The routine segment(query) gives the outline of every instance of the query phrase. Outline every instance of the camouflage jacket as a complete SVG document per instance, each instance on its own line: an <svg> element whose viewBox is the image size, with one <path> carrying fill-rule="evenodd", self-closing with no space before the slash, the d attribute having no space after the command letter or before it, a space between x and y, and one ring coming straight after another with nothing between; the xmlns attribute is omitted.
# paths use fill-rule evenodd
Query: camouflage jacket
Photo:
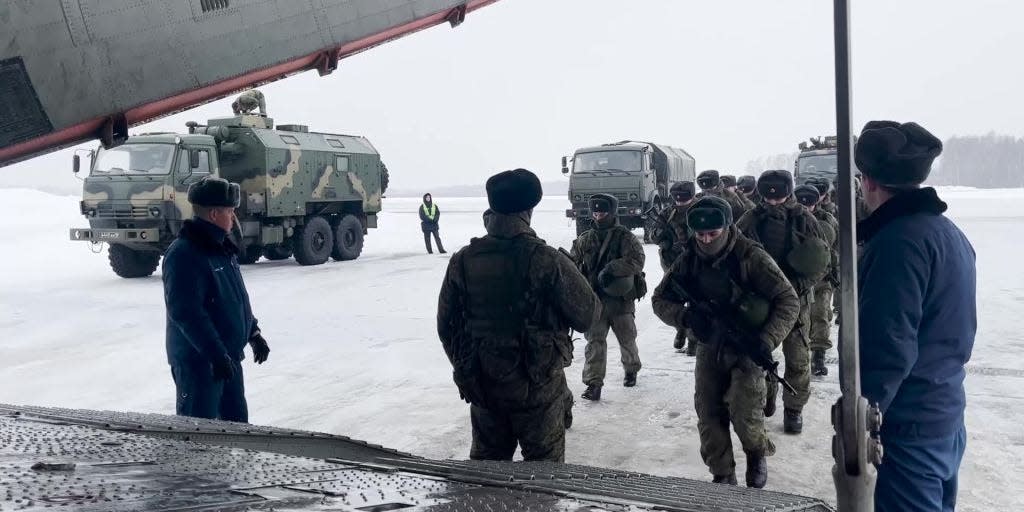
<svg viewBox="0 0 1024 512"><path fill-rule="evenodd" d="M701 191L697 194L697 198L708 196L716 196L726 200L731 206L734 219L739 219L749 208L748 203L741 199L738 194L720 186L715 189Z"/></svg>
<svg viewBox="0 0 1024 512"><path fill-rule="evenodd" d="M736 226L746 237L761 244L789 279L799 297L809 299L809 294L828 272L827 267L813 275L798 275L787 262L787 256L796 243L812 238L825 240L817 221L809 211L790 197L779 209L763 202L737 221Z"/></svg>
<svg viewBox="0 0 1024 512"><path fill-rule="evenodd" d="M685 217L689 207L672 206L660 212L658 226L651 239L658 245L660 261L663 270L667 270L684 249L688 240L693 236Z"/></svg>
<svg viewBox="0 0 1024 512"><path fill-rule="evenodd" d="M585 232L573 242L571 253L573 260L600 299L603 307L610 315L626 314L635 312L635 297L612 297L603 293L598 283L598 275L607 267L612 276L619 277L637 276L643 272L645 257L642 245L633 234L616 220L614 224L608 227L597 227ZM607 237L611 237L608 241L605 251L601 255L601 249Z"/></svg>
<svg viewBox="0 0 1024 512"><path fill-rule="evenodd" d="M584 332L590 328L599 304L596 296L568 256L544 243L528 225L528 216L488 213L484 215L488 236L476 239L452 256L439 294L437 320L437 331L443 347L453 367L455 380L464 398L477 405L543 403L564 393L564 381L555 378L571 361L573 352L569 329Z"/></svg>
<svg viewBox="0 0 1024 512"><path fill-rule="evenodd" d="M791 332L799 316L800 304L796 293L781 270L763 248L745 237L733 226L726 232L729 239L721 254L711 259L706 258L696 251L696 239L690 239L685 255L675 261L653 294L652 301L654 312L665 323L677 328L687 328L682 319L685 304L704 296L703 291L694 289L702 276L714 272L727 272L734 289L719 291L725 295L735 298L745 292L754 294L770 302L770 312L758 335L761 341L777 348ZM722 319L728 322L734 319Z"/></svg>
<svg viewBox="0 0 1024 512"><path fill-rule="evenodd" d="M838 268L839 264L838 245L839 226L838 222L834 216L824 209L816 208L813 215L819 223L823 237L828 244L831 250L831 263L828 273L823 281L834 286L838 285Z"/></svg>

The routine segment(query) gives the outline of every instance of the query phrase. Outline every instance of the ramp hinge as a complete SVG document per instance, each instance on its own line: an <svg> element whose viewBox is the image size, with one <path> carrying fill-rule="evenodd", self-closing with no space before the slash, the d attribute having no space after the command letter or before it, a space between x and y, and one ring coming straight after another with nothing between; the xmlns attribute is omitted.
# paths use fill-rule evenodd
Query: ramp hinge
<svg viewBox="0 0 1024 512"><path fill-rule="evenodd" d="M321 53L318 57L316 63L316 68L320 76L325 76L332 73L333 71L337 69L338 63L338 52L334 49L332 49Z"/></svg>
<svg viewBox="0 0 1024 512"><path fill-rule="evenodd" d="M446 15L445 20L449 22L452 28L456 27L462 23L465 19L467 11L465 3L454 8Z"/></svg>

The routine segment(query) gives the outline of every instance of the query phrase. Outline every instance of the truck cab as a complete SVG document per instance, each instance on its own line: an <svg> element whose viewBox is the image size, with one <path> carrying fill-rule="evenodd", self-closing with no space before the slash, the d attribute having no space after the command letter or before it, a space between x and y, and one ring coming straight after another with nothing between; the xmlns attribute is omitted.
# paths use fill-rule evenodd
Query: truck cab
<svg viewBox="0 0 1024 512"><path fill-rule="evenodd" d="M184 221L193 215L187 196L188 186L206 176L217 175L218 165L216 142L213 137L206 135L180 135L160 133L132 136L123 145L90 151L88 173L84 180L80 211L89 223L89 228L74 228L69 231L71 240L110 244L109 258L114 272L123 277L139 277L150 275L158 265L160 256L174 238ZM81 158L76 154L73 161L74 172L80 173Z"/></svg>

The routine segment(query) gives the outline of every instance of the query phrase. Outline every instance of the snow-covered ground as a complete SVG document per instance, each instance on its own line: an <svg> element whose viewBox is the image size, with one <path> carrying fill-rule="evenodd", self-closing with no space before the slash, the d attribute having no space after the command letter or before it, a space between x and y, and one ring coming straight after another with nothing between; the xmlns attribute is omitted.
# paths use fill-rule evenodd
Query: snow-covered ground
<svg viewBox="0 0 1024 512"><path fill-rule="evenodd" d="M292 261L259 263L243 269L254 307L273 353L262 367L246 362L247 393L253 423L340 433L429 457L466 458L470 439L468 411L451 381L451 372L435 334L436 299L448 257L425 254L413 199L387 199L378 230L371 232L360 260L301 268ZM75 197L58 197L31 190L0 190L0 370L0 402L54 406L173 413L174 394L164 351L164 316L160 276L136 280L119 279L109 270L105 254L91 254L86 244L67 241L67 227L84 226ZM969 441L961 475L961 511L1024 510L1024 357L1024 336L1016 323L1024 305L1024 275L1017 246L1024 237L1024 190L941 190L951 206L950 212L978 250L980 328L967 383ZM608 382L601 403L577 403L575 425L568 435L567 461L701 479L710 478L699 456L693 404L693 359L673 352L672 331L653 315L648 297L638 308L639 345L644 366L636 388L623 389L615 349L611 346ZM778 416L768 422L779 451L770 461L769 488L832 499L829 408L838 396L834 365L828 378L815 380L803 436L784 436ZM443 240L451 251L483 232L480 215L486 200L439 198ZM569 248L574 231L564 216L565 198L547 198L535 214L534 226L549 243ZM576 363L569 369L570 383L578 395L584 343L576 343ZM651 290L661 277L654 246L646 246Z"/></svg>

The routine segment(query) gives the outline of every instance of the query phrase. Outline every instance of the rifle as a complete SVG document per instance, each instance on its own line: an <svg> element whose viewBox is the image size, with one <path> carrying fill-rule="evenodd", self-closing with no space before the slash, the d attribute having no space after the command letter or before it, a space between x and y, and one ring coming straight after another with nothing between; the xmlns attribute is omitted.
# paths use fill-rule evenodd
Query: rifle
<svg viewBox="0 0 1024 512"><path fill-rule="evenodd" d="M728 309L713 301L694 301L675 281L670 279L670 283L679 296L690 302L693 309L693 314L702 316L708 323L706 332L694 332L700 340L712 346L719 346L724 343L732 347L739 353L746 356L791 394L796 395L796 390L778 371L779 364L758 338L747 332L734 322L730 324L726 324L723 318L734 316Z"/></svg>

